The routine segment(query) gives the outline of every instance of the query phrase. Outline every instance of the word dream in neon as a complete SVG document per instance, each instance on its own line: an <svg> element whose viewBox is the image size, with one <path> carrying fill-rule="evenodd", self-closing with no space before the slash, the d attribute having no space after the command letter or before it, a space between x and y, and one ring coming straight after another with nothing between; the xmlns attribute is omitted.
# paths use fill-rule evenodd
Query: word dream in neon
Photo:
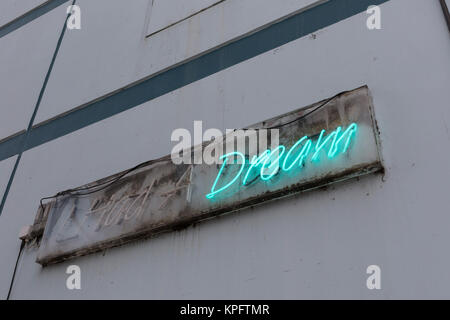
<svg viewBox="0 0 450 320"><path fill-rule="evenodd" d="M328 158L333 159L340 153L346 153L350 146L352 140L355 136L359 126L355 123L352 123L344 131L341 126L325 136L326 130L322 130L314 146L312 140L307 136L301 137L288 151L284 145L280 145L272 150L268 149L258 156L254 156L250 162L243 153L237 151L228 153L220 157L223 161L222 165L211 188L210 192L205 198L212 199L222 192L233 186L243 174L242 185L247 186L251 184L255 181L255 174L263 181L269 181L277 174L283 172L288 172L297 168L302 168L307 161L317 164L321 156L324 152ZM228 162L236 158L240 167L236 175L229 181L219 186L219 182L224 174L223 174ZM244 175L244 168L248 166L247 170Z"/></svg>

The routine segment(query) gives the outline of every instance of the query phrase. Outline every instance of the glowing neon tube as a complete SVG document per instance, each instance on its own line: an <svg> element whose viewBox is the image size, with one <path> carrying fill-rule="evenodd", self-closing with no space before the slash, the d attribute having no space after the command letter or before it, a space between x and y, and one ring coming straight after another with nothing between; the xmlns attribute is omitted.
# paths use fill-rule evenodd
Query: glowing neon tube
<svg viewBox="0 0 450 320"><path fill-rule="evenodd" d="M333 159L339 152L342 141L344 144L341 153L347 153L352 139L356 134L358 127L357 123L351 123L344 132L340 126L324 137L326 130L322 130L313 148L313 142L306 135L300 139L286 152L286 146L280 145L272 151L268 149L258 156L255 155L247 164L244 154L240 152L233 152L223 155L220 159L224 159L223 163L211 188L210 193L205 197L212 200L217 194L222 192L231 187L239 178L243 172L246 165L250 165L242 181L242 186L249 186L249 178L252 171L257 170L259 177L262 181L269 181L279 172L281 167L283 172L288 172L295 168L303 167L312 152L309 162L317 162L322 154L325 153L329 159ZM228 183L216 190L217 185L223 174L229 158L240 157L242 162L238 172ZM297 151L298 153L296 157L292 154Z"/></svg>

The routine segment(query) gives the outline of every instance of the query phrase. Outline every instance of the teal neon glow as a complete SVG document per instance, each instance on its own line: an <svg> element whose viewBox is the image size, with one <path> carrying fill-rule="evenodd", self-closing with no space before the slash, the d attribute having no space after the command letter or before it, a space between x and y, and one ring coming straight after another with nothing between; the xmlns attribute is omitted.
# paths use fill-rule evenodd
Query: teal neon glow
<svg viewBox="0 0 450 320"><path fill-rule="evenodd" d="M221 167L209 194L206 195L206 198L211 199L218 193L223 191L231 186L240 176L245 166L245 157L242 153L238 152L232 152L225 155L224 155L219 159L223 160L224 159L223 163ZM215 190L216 186L223 171L225 167L229 157L236 156L236 155L240 157L241 157L242 163L239 172L229 183L217 190Z"/></svg>
<svg viewBox="0 0 450 320"><path fill-rule="evenodd" d="M284 171L288 171L292 169L296 162L298 162L298 166L302 166L306 159L308 155L311 148L312 144L311 140L306 136L304 136L304 137L297 141L291 148L286 155L286 156L283 162L282 168ZM298 156L292 162L290 166L286 168L286 164L291 154L295 149L298 146L305 141L306 139L307 141L303 146Z"/></svg>
<svg viewBox="0 0 450 320"><path fill-rule="evenodd" d="M269 155L266 157L260 170L260 176L262 180L266 181L270 179L275 175L277 174L280 168L278 164L279 164L280 160L284 154L286 149L284 145L280 145L271 152L269 150ZM272 169L270 168L275 167L271 173L267 175L266 174L267 169ZM273 154L277 155L275 159L277 159L272 161L271 159ZM269 163L268 167L265 166ZM280 150L282 151L277 151Z"/></svg>
<svg viewBox="0 0 450 320"><path fill-rule="evenodd" d="M333 139L331 147L332 146L333 146L336 140L337 134L341 131L341 127L338 127L337 129L329 134L323 142L322 141L325 130L321 131L320 135L315 147L315 152L312 157L312 161L316 161L319 159L320 151L322 151L329 142L332 138Z"/></svg>
<svg viewBox="0 0 450 320"><path fill-rule="evenodd" d="M243 180L242 185L248 187L248 182L252 171L258 169L259 171L257 176L263 181L267 181L272 178L279 172L280 168L285 172L291 171L298 162L298 167L303 167L312 151L314 151L309 161L316 162L319 158L322 152L326 152L327 157L330 159L334 158L340 151L341 144L345 141L341 153L347 152L353 137L355 136L359 126L355 123L351 123L344 132L340 126L324 137L326 131L322 130L313 149L313 142L306 135L300 139L286 152L286 146L280 145L272 151L268 149L258 156L253 156L252 160L247 163L244 154L237 152L232 152L225 155L219 159L224 160L223 163L214 182L210 193L206 195L206 198L211 199L215 197L218 193L222 192L232 186L242 174L244 167L249 166ZM216 190L217 185L230 158L234 158L236 156L240 157L242 162L238 173L229 183ZM301 150L293 161L289 163L289 159L292 159L294 150ZM266 171L271 170L269 174ZM325 149L329 146L328 150Z"/></svg>
<svg viewBox="0 0 450 320"><path fill-rule="evenodd" d="M253 158L250 163L250 167L247 171L242 184L245 186L247 184L249 177L250 174L253 168L257 168L262 162L270 153L270 150L267 150L258 156L253 156Z"/></svg>
<svg viewBox="0 0 450 320"><path fill-rule="evenodd" d="M352 137L356 132L358 127L356 123L352 123L333 143L333 144L328 153L328 156L331 158L335 156L338 152L338 147L339 143L343 140L346 135L347 139L344 146L342 153L346 152L349 146ZM339 128L339 132L340 130L340 126ZM335 135L338 136L338 135L339 134Z"/></svg>

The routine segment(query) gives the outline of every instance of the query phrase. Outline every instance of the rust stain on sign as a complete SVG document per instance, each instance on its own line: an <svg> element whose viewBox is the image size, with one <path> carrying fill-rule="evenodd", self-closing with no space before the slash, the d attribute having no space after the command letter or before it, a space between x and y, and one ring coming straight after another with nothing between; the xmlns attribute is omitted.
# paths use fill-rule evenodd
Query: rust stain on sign
<svg viewBox="0 0 450 320"><path fill-rule="evenodd" d="M205 197L212 191L211 187L217 176L222 174L220 165L194 164L174 164L169 156L140 165L127 175L123 173L86 185L89 187L98 186L98 191L75 195L71 193L63 194L45 205L45 210L41 210L41 218L45 216L46 222L37 258L38 263L46 265L99 251L135 240L150 237L156 234L182 228L195 222L288 196L301 192L325 186L335 182L370 173L378 172L383 170L378 134L378 129L375 119L369 89L365 86L329 99L259 123L249 127L258 129L278 127L280 144L291 149L301 137L308 136L317 146L322 130L329 132L340 127L344 128L357 123L358 129L357 135L348 151L337 156L331 162L328 158L318 163L305 163L296 174L277 174L267 181L254 179L248 184L243 184L240 176L234 186L211 198ZM40 227L35 232L42 233L42 219L39 219ZM104 183L114 181L113 185ZM250 162L244 166L250 168ZM233 172L233 167L228 173Z"/></svg>

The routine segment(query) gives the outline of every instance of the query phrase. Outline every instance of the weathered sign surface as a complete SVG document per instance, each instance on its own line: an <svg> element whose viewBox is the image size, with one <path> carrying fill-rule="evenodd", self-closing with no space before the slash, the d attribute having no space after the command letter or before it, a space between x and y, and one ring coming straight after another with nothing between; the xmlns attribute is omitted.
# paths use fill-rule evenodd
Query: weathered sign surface
<svg viewBox="0 0 450 320"><path fill-rule="evenodd" d="M238 151L221 155L221 162L214 164L174 164L170 156L149 162L132 171L124 173L87 185L91 187L96 186L94 191L63 194L47 205L48 217L36 262L45 265L98 251L159 233L184 227L194 222L300 192L324 186L337 181L383 170L378 137L378 132L368 87L361 87L332 98L251 126L255 131L278 128L279 144L270 150L249 150L245 152Z"/></svg>

